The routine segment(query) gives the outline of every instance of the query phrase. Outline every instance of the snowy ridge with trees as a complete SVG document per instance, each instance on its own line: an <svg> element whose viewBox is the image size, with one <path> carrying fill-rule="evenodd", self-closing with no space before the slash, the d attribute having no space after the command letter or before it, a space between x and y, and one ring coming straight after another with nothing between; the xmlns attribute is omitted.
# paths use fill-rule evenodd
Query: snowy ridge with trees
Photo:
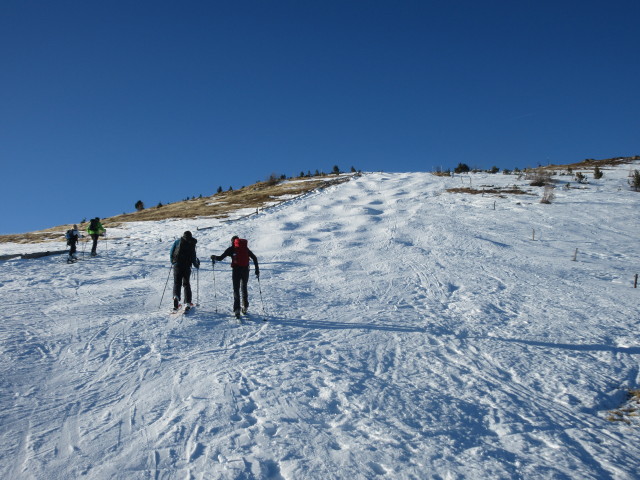
<svg viewBox="0 0 640 480"><path fill-rule="evenodd" d="M640 289L634 288L634 276L640 272L640 194L629 188L629 164L603 169L603 178L561 188L572 177L558 177L552 202L540 204L543 188L531 187L514 175L480 173L446 177L423 173L369 173L234 222L207 219L140 222L107 231L112 241L99 243L100 256L68 265L61 256L0 262L0 349L0 477L8 479L424 479L550 478L635 479L640 471L640 424L630 392L640 388ZM191 283L200 305L187 316L169 315L171 285L158 308L168 274L171 242L186 230L194 232L202 267ZM240 324L231 315L231 284L229 263L210 264L210 254L221 254L233 234L246 238L261 263L261 283L250 277L251 315ZM464 186L498 193L449 193L447 189ZM0 254L16 249L11 244L0 244ZM516 185L524 194L500 193Z"/></svg>

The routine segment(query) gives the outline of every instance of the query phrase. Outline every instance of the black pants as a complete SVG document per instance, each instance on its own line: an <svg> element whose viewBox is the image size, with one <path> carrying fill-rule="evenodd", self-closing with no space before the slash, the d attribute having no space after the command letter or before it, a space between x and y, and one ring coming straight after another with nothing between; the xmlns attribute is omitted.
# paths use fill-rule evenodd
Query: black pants
<svg viewBox="0 0 640 480"><path fill-rule="evenodd" d="M242 295L242 304L245 309L249 307L248 296L248 290L247 288L249 276L249 267L232 267L232 276L234 299L233 311L236 312L240 310L241 300L241 293Z"/></svg>
<svg viewBox="0 0 640 480"><path fill-rule="evenodd" d="M190 266L182 267L174 264L174 277L173 296L179 300L180 300L181 296L181 287L184 287L185 301L187 303L192 303L192 292L190 282L191 270Z"/></svg>
<svg viewBox="0 0 640 480"><path fill-rule="evenodd" d="M69 257L75 254L77 250L77 241L74 241L70 243Z"/></svg>
<svg viewBox="0 0 640 480"><path fill-rule="evenodd" d="M97 234L91 234L91 238L93 239L93 243L91 251L91 254L94 255L96 254L97 247L99 235Z"/></svg>

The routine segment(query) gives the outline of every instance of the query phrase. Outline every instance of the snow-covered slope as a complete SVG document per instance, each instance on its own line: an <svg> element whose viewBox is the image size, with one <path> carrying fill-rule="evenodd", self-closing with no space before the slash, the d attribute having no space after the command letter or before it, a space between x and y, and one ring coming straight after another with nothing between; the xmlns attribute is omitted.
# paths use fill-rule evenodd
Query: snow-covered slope
<svg viewBox="0 0 640 480"><path fill-rule="evenodd" d="M640 195L627 189L628 165L605 171L605 177L579 189L556 189L556 201L546 206L535 196L476 196L445 193L446 187L519 184L514 176L477 174L470 177L439 178L428 174L371 174L288 203L248 219L226 223L206 219L133 224L110 234L111 241L100 243L101 256L68 266L61 257L0 262L2 309L0 313L0 477L8 479L215 479L528 478L633 479L640 470L639 423L610 422L607 412L625 402L625 391L640 384L639 290L633 288L633 278L640 268ZM158 307L169 272L168 252L173 240L188 228L195 234L203 266L192 282L201 306L189 316L168 315L171 286ZM221 254L233 233L247 238L261 263L261 284L250 279L251 317L241 325L231 318L230 266L207 262L211 253Z"/></svg>

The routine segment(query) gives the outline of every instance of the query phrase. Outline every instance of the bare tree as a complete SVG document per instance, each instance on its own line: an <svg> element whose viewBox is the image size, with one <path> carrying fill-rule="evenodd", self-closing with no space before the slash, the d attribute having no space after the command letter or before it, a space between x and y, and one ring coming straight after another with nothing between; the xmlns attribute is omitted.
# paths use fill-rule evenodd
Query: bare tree
<svg viewBox="0 0 640 480"><path fill-rule="evenodd" d="M553 203L552 202L555 198L554 189L555 187L551 185L546 185L544 189L544 192L541 200L540 203L549 204Z"/></svg>

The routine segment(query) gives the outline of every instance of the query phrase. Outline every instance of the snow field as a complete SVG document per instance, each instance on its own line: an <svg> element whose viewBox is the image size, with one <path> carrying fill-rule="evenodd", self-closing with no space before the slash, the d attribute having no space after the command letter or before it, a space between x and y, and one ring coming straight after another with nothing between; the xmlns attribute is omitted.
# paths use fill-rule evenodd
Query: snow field
<svg viewBox="0 0 640 480"><path fill-rule="evenodd" d="M640 195L623 188L628 168L605 170L605 178L582 189L556 190L556 201L544 206L536 196L476 196L445 193L446 188L460 185L461 178L441 178L426 174L370 174L286 203L249 218L229 223L204 219L139 223L110 233L109 254L67 266L60 257L2 262L0 288L5 307L1 314L0 475L4 478L221 478L225 479L516 478L635 479L640 466L637 427L605 421L606 412L624 401L624 389L638 387L638 294L631 284L640 257L637 247ZM188 228L195 234L203 266L191 283L201 305L189 316L168 315L171 279L161 309L159 303L169 271L168 253L172 241ZM260 261L263 305L254 275L250 281L251 316L240 325L230 318L231 284L229 264L217 263L213 272L208 256L222 253L234 233L246 238ZM515 176L472 175L473 184L513 185Z"/></svg>

